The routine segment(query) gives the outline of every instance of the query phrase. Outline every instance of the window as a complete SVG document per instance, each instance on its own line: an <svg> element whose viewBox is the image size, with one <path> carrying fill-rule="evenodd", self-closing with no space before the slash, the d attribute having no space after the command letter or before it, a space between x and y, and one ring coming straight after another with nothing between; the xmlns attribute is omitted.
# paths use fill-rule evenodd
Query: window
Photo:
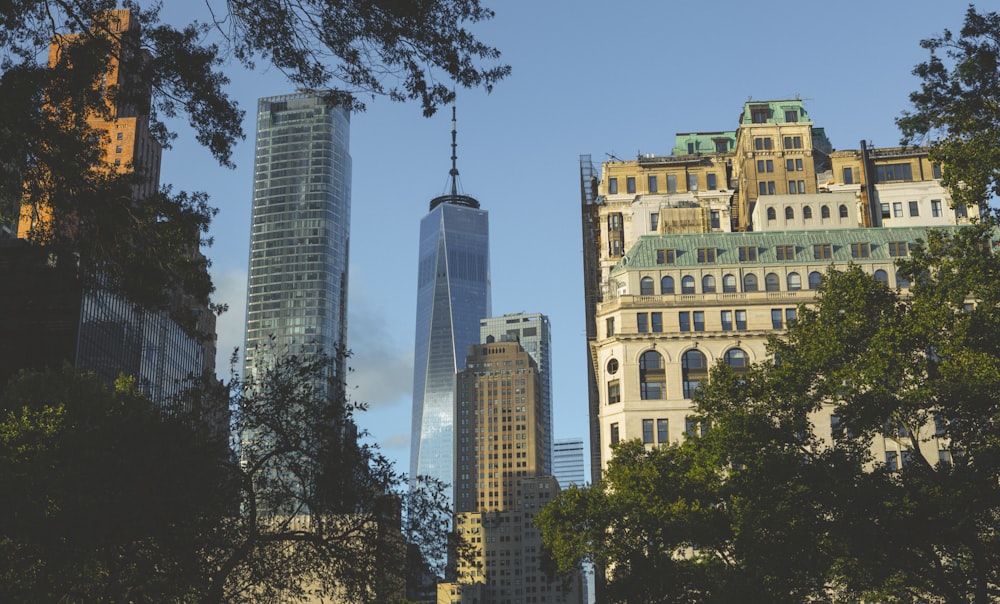
<svg viewBox="0 0 1000 604"><path fill-rule="evenodd" d="M716 248L697 248L697 263L714 263L716 260Z"/></svg>
<svg viewBox="0 0 1000 604"><path fill-rule="evenodd" d="M908 250L907 242L889 242L888 244L889 252L890 256L896 257L903 256L907 256Z"/></svg>
<svg viewBox="0 0 1000 604"><path fill-rule="evenodd" d="M826 219L830 218L830 211L828 206L826 205L822 205L821 208L821 217L822 219Z"/></svg>
<svg viewBox="0 0 1000 604"><path fill-rule="evenodd" d="M610 426L610 442L612 446L618 443L620 439L619 424L617 423L612 423Z"/></svg>
<svg viewBox="0 0 1000 604"><path fill-rule="evenodd" d="M952 465L952 456L950 452L946 450L939 450L939 463L943 465Z"/></svg>
<svg viewBox="0 0 1000 604"><path fill-rule="evenodd" d="M615 335L615 330L614 317L610 317L606 319L606 333L609 338Z"/></svg>
<svg viewBox="0 0 1000 604"><path fill-rule="evenodd" d="M674 264L676 260L676 250L672 249L657 249L656 252L656 264Z"/></svg>
<svg viewBox="0 0 1000 604"><path fill-rule="evenodd" d="M787 275L787 289L790 291L796 291L801 289L801 280L800 275L796 272L792 272Z"/></svg>
<svg viewBox="0 0 1000 604"><path fill-rule="evenodd" d="M828 259L832 257L832 244L817 244L813 245L813 249L814 259Z"/></svg>
<svg viewBox="0 0 1000 604"><path fill-rule="evenodd" d="M736 324L736 329L739 331L745 331L747 328L747 315L746 310L735 310L734 313Z"/></svg>
<svg viewBox="0 0 1000 604"><path fill-rule="evenodd" d="M740 262L757 262L757 248L754 246L743 246L738 249L739 259Z"/></svg>
<svg viewBox="0 0 1000 604"><path fill-rule="evenodd" d="M794 218L794 209L791 207L786 207L784 212L786 221L787 220L793 220Z"/></svg>
<svg viewBox="0 0 1000 604"><path fill-rule="evenodd" d="M710 210L710 227L713 229L720 229L720 212L717 210Z"/></svg>
<svg viewBox="0 0 1000 604"><path fill-rule="evenodd" d="M682 378L683 394L684 398L691 398L700 386L700 383L708 378L708 368L706 356L698 350L694 349L686 351L682 357Z"/></svg>
<svg viewBox="0 0 1000 604"><path fill-rule="evenodd" d="M651 326L651 331L655 333L659 333L663 331L662 314L661 312L650 312Z"/></svg>
<svg viewBox="0 0 1000 604"><path fill-rule="evenodd" d="M843 167L843 184L854 184L853 171L852 167Z"/></svg>
<svg viewBox="0 0 1000 604"><path fill-rule="evenodd" d="M682 279L682 294L695 294L695 282L693 277L689 275L685 275Z"/></svg>
<svg viewBox="0 0 1000 604"><path fill-rule="evenodd" d="M771 309L772 329L782 329L783 325L783 313L782 309Z"/></svg>
<svg viewBox="0 0 1000 604"><path fill-rule="evenodd" d="M653 419L642 419L642 436L644 444L654 444L654 424Z"/></svg>
<svg viewBox="0 0 1000 604"><path fill-rule="evenodd" d="M759 195L774 195L776 191L775 181L759 181Z"/></svg>
<svg viewBox="0 0 1000 604"><path fill-rule="evenodd" d="M749 367L749 359L746 352L739 348L730 348L725 354L723 358L725 364L738 373L746 373Z"/></svg>
<svg viewBox="0 0 1000 604"><path fill-rule="evenodd" d="M619 363L617 359L612 358L608 362L606 366L607 372L612 375L616 374L619 368Z"/></svg>
<svg viewBox="0 0 1000 604"><path fill-rule="evenodd" d="M122 147L121 145L117 145L115 151L115 152L119 154L122 153Z"/></svg>
<svg viewBox="0 0 1000 604"><path fill-rule="evenodd" d="M639 375L640 379L640 398L643 400L659 400L665 398L665 374L663 358L656 350L649 350L642 354L640 361Z"/></svg>
<svg viewBox="0 0 1000 604"><path fill-rule="evenodd" d="M707 190L717 190L717 177L715 173L710 173L706 175L707 183Z"/></svg>
<svg viewBox="0 0 1000 604"><path fill-rule="evenodd" d="M798 114L797 110L785 110L785 121L790 123L794 123L798 121Z"/></svg>
<svg viewBox="0 0 1000 604"><path fill-rule="evenodd" d="M841 204L839 207L839 217L842 218L847 218L849 217L848 208L846 205Z"/></svg>
<svg viewBox="0 0 1000 604"><path fill-rule="evenodd" d="M640 295L653 295L654 293L653 287L654 287L652 277L646 276L641 278L640 283Z"/></svg>
<svg viewBox="0 0 1000 604"><path fill-rule="evenodd" d="M954 212L956 219L963 219L968 217L967 211L967 207L962 205L956 205L954 208Z"/></svg>
<svg viewBox="0 0 1000 604"><path fill-rule="evenodd" d="M729 148L729 139L713 139L715 146L715 151L718 153L724 153L728 152Z"/></svg>
<svg viewBox="0 0 1000 604"><path fill-rule="evenodd" d="M770 292L779 291L780 289L780 282L779 278L776 273L768 273L765 277L765 290Z"/></svg>
<svg viewBox="0 0 1000 604"><path fill-rule="evenodd" d="M776 213L775 208L771 207L768 207L766 213L768 221L769 220L775 220L776 218Z"/></svg>
<svg viewBox="0 0 1000 604"><path fill-rule="evenodd" d="M647 186L648 192L653 193L658 192L658 177L655 175L648 175L647 180Z"/></svg>
<svg viewBox="0 0 1000 604"><path fill-rule="evenodd" d="M118 141L122 141L123 139L123 134L122 132L118 132L116 135L116 140Z"/></svg>
<svg viewBox="0 0 1000 604"><path fill-rule="evenodd" d="M786 160L786 171L804 171L804 166L803 162L801 158L795 159L790 158Z"/></svg>
<svg viewBox="0 0 1000 604"><path fill-rule="evenodd" d="M812 210L810 206L804 206L802 211L803 215L803 219L811 219L812 217Z"/></svg>
<svg viewBox="0 0 1000 604"><path fill-rule="evenodd" d="M615 379L608 382L608 386L607 391L608 395L607 404L615 404L621 402L620 384L619 380Z"/></svg>
<svg viewBox="0 0 1000 604"><path fill-rule="evenodd" d="M705 328L704 315L704 311L693 311L692 315L694 326L694 332L703 332Z"/></svg>
<svg viewBox="0 0 1000 604"><path fill-rule="evenodd" d="M687 145L687 150L688 154L695 154L696 152L696 144L693 142L688 142Z"/></svg>
<svg viewBox="0 0 1000 604"><path fill-rule="evenodd" d="M934 179L938 179L942 178L942 170L940 164L932 164L932 174Z"/></svg>
<svg viewBox="0 0 1000 604"><path fill-rule="evenodd" d="M652 212L654 213L650 213L650 232L655 233L658 231L658 220L659 216L657 212Z"/></svg>
<svg viewBox="0 0 1000 604"><path fill-rule="evenodd" d="M667 174L667 193L676 193L677 189L676 180L676 175L672 174Z"/></svg>
<svg viewBox="0 0 1000 604"><path fill-rule="evenodd" d="M636 182L635 177L629 176L626 180L627 193L632 194L636 193Z"/></svg>
<svg viewBox="0 0 1000 604"><path fill-rule="evenodd" d="M897 271L895 275L897 287L910 287L910 281L904 277L901 273Z"/></svg>
<svg viewBox="0 0 1000 604"><path fill-rule="evenodd" d="M691 332L690 317L690 313L687 311L682 311L678 313L679 327L679 331L684 332Z"/></svg>
<svg viewBox="0 0 1000 604"><path fill-rule="evenodd" d="M785 313L786 325L789 326L793 325L797 319L797 308L786 308Z"/></svg>
<svg viewBox="0 0 1000 604"><path fill-rule="evenodd" d="M887 469L894 472L899 470L898 459L898 453L895 451L886 451L885 454L886 463L885 464Z"/></svg>
<svg viewBox="0 0 1000 604"><path fill-rule="evenodd" d="M737 282L735 276L731 274L727 274L723 276L722 283L724 293L733 293L737 292Z"/></svg>
<svg viewBox="0 0 1000 604"><path fill-rule="evenodd" d="M666 444L669 440L668 419L656 419L657 438L657 442L661 444Z"/></svg>
<svg viewBox="0 0 1000 604"><path fill-rule="evenodd" d="M775 248L777 260L795 260L795 247L792 245L779 245Z"/></svg>
<svg viewBox="0 0 1000 604"><path fill-rule="evenodd" d="M870 245L867 243L851 243L851 252L852 258L866 258L870 257Z"/></svg>
<svg viewBox="0 0 1000 604"><path fill-rule="evenodd" d="M895 164L876 165L876 182L893 181L912 181L912 169L910 163L897 163Z"/></svg>
<svg viewBox="0 0 1000 604"><path fill-rule="evenodd" d="M773 143L771 137L758 137L754 139L754 145L756 150L771 150L773 147Z"/></svg>
<svg viewBox="0 0 1000 604"><path fill-rule="evenodd" d="M114 161L114 165L116 166L120 166L121 164L121 160L120 158L116 158Z"/></svg>
<svg viewBox="0 0 1000 604"><path fill-rule="evenodd" d="M784 147L787 149L798 149L802 148L802 140L801 136L785 136L784 139Z"/></svg>
<svg viewBox="0 0 1000 604"><path fill-rule="evenodd" d="M797 189L797 193L800 194L804 194L806 193L805 182L804 180L798 180L796 181Z"/></svg>
<svg viewBox="0 0 1000 604"><path fill-rule="evenodd" d="M893 217L902 217L903 215L902 206L902 202L893 202Z"/></svg>
<svg viewBox="0 0 1000 604"><path fill-rule="evenodd" d="M751 117L752 123L766 123L769 118L770 118L771 114L770 108L766 106L751 106Z"/></svg>
<svg viewBox="0 0 1000 604"><path fill-rule="evenodd" d="M733 326L732 319L733 315L731 310L721 310L720 313L720 319L723 331L731 331Z"/></svg>
<svg viewBox="0 0 1000 604"><path fill-rule="evenodd" d="M915 217L919 215L919 206L917 201L913 200L908 202L908 207L910 217Z"/></svg>
<svg viewBox="0 0 1000 604"><path fill-rule="evenodd" d="M687 187L688 191L698 191L698 174L688 174L687 179Z"/></svg>
<svg viewBox="0 0 1000 604"><path fill-rule="evenodd" d="M637 329L638 333L648 333L648 313L636 313L636 319Z"/></svg>
<svg viewBox="0 0 1000 604"><path fill-rule="evenodd" d="M744 275L743 283L744 281L743 288L744 292L754 292L758 291L758 280L755 274L751 273Z"/></svg>
<svg viewBox="0 0 1000 604"><path fill-rule="evenodd" d="M931 200L932 217L942 217L942 209L941 200Z"/></svg>
<svg viewBox="0 0 1000 604"><path fill-rule="evenodd" d="M834 440L837 440L843 437L844 431L843 423L841 417L836 414L831 414L830 419L831 435Z"/></svg>
<svg viewBox="0 0 1000 604"><path fill-rule="evenodd" d="M618 193L618 183L617 178L609 178L608 183L608 194L613 195Z"/></svg>
<svg viewBox="0 0 1000 604"><path fill-rule="evenodd" d="M674 294L674 279L669 276L664 276L661 280L660 289L661 287L661 294Z"/></svg>
<svg viewBox="0 0 1000 604"><path fill-rule="evenodd" d="M757 160L757 172L774 172L773 160L767 159L769 160Z"/></svg>
<svg viewBox="0 0 1000 604"><path fill-rule="evenodd" d="M710 275L704 275L702 282L702 289L703 293L715 293L716 289L716 280L714 276Z"/></svg>
<svg viewBox="0 0 1000 604"><path fill-rule="evenodd" d="M885 203L880 203L880 211L882 219L890 218L891 214L890 213L890 206L888 202L883 202Z"/></svg>
<svg viewBox="0 0 1000 604"><path fill-rule="evenodd" d="M888 279L886 271L881 269L879 269L874 272L874 277L876 281L884 285L888 285Z"/></svg>
<svg viewBox="0 0 1000 604"><path fill-rule="evenodd" d="M809 274L808 281L808 286L810 290L817 290L821 284L822 278L821 273L814 271Z"/></svg>

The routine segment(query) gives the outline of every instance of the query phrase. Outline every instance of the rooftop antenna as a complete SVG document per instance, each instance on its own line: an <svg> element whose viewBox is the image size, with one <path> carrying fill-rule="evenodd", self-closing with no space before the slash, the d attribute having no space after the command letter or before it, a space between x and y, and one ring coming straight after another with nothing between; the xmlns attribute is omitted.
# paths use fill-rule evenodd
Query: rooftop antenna
<svg viewBox="0 0 1000 604"><path fill-rule="evenodd" d="M452 166L449 173L451 177L451 196L458 196L457 180L459 173L457 167L457 131L456 108L453 104L452 131L451 129L452 139L452 154L451 158L452 162Z"/></svg>

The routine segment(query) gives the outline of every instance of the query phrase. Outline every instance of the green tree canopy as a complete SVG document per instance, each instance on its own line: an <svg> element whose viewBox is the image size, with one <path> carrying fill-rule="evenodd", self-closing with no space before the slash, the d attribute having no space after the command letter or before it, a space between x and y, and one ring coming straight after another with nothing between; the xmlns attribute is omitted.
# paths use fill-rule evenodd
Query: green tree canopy
<svg viewBox="0 0 1000 604"><path fill-rule="evenodd" d="M798 321L768 345L772 358L739 375L720 364L694 399L699 421L712 425L705 435L651 450L635 441L617 446L602 485L562 494L540 514L540 527L554 558L563 569L588 556L610 571L609 602L851 602L861 599L882 602L990 603L1000 598L1000 535L1000 318L1000 259L992 252L993 226L980 224L950 234L934 231L899 267L912 284L908 293L890 290L857 267L826 273L814 308L800 308ZM894 465L873 442L891 442L902 453Z"/></svg>

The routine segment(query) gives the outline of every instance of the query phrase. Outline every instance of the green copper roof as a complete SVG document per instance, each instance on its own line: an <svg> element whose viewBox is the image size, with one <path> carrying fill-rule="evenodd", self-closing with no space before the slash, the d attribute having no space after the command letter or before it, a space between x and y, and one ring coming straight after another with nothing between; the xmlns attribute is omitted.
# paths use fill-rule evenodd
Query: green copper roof
<svg viewBox="0 0 1000 604"><path fill-rule="evenodd" d="M965 227L959 226L936 227L868 228L790 231L679 234L642 236L627 252L624 259L610 273L615 274L630 269L658 269L688 266L763 265L814 260L814 245L830 244L832 249L830 257L817 259L824 262L877 261L895 258L889 252L889 242L905 242L911 245L926 238L926 233L931 229L953 231ZM671 264L657 264L657 250L676 250L675 262ZM863 258L853 258L851 247L853 243L868 243L870 256ZM714 249L716 258L714 263L698 263L698 249ZM740 262L739 253L742 247L756 248L757 260ZM794 259L778 260L777 246L794 246Z"/></svg>
<svg viewBox="0 0 1000 604"><path fill-rule="evenodd" d="M758 123L776 123L807 122L811 121L802 101L797 99L781 100L747 101L740 116L740 124L747 124L756 123L753 117L755 109L768 109L769 113L766 120ZM790 120L786 117L790 111L795 113L795 120Z"/></svg>

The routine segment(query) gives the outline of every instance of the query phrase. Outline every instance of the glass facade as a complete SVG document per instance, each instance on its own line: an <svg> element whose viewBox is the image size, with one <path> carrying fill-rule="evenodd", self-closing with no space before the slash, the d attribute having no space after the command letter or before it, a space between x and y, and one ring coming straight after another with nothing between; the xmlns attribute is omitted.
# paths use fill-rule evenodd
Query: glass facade
<svg viewBox="0 0 1000 604"><path fill-rule="evenodd" d="M295 94L260 99L258 105L246 323L246 372L273 353L294 354L325 353L334 359L333 375L343 378L340 359L346 349L346 328L351 180L351 158L349 154L349 110L329 104L321 95Z"/></svg>
<svg viewBox="0 0 1000 604"><path fill-rule="evenodd" d="M411 481L420 476L432 477L448 485L454 485L454 428L456 372L464 368L468 347L479 342L480 320L490 316L490 291L488 215L473 198L453 193L432 200L429 213L421 220L419 254L410 471Z"/></svg>

